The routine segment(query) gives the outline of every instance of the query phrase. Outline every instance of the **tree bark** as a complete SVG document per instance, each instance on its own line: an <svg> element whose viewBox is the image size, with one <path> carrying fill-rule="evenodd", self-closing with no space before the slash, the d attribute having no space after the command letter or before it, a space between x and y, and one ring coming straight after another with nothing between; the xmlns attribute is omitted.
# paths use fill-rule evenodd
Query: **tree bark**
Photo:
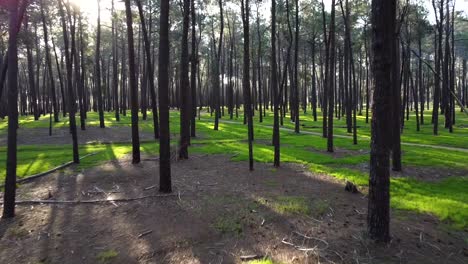
<svg viewBox="0 0 468 264"><path fill-rule="evenodd" d="M140 146L138 121L138 86L136 76L135 60L133 25L132 11L131 9L130 0L125 0L125 7L127 30L128 52L129 77L131 104L131 111L132 143L132 163L136 164L140 163Z"/></svg>
<svg viewBox="0 0 468 264"><path fill-rule="evenodd" d="M159 46L158 86L159 92L160 131L160 150L159 148L160 156L160 192L167 193L172 192L171 181L171 170L170 147L169 107L169 70L167 66L169 63L170 48L169 43L169 9L170 7L169 0L160 0L160 26L159 35L160 39Z"/></svg>
<svg viewBox="0 0 468 264"><path fill-rule="evenodd" d="M373 0L371 15L372 27L373 75L375 82L374 101L372 115L371 153L370 166L368 212L368 230L370 238L382 242L388 242L390 238L389 226L390 220L390 175L389 164L391 141L391 123L392 111L391 111L394 81L392 77L392 71L394 71L395 56L396 8L396 0Z"/></svg>

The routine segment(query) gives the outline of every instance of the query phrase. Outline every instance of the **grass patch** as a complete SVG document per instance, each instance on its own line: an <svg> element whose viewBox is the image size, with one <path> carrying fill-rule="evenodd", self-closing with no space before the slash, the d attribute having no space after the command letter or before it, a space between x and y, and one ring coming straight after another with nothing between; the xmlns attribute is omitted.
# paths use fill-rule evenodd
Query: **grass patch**
<svg viewBox="0 0 468 264"><path fill-rule="evenodd" d="M250 264L280 264L276 262L275 262L269 258L264 258L262 259L254 260L247 262Z"/></svg>
<svg viewBox="0 0 468 264"><path fill-rule="evenodd" d="M242 221L240 217L236 215L223 215L218 217L217 217L213 225L215 229L219 232L223 234L235 235L239 235L243 233L243 228Z"/></svg>
<svg viewBox="0 0 468 264"><path fill-rule="evenodd" d="M277 196L272 199L260 198L257 199L258 203L271 209L276 212L280 214L296 214L309 215L311 212L311 208L308 201L305 197L297 196Z"/></svg>
<svg viewBox="0 0 468 264"><path fill-rule="evenodd" d="M330 207L330 205L328 201L320 199L319 199L312 201L312 205L311 212L316 216L322 216L327 212Z"/></svg>
<svg viewBox="0 0 468 264"><path fill-rule="evenodd" d="M118 252L112 249L101 252L97 256L97 260L101 263L105 264L106 263L110 263L118 256Z"/></svg>

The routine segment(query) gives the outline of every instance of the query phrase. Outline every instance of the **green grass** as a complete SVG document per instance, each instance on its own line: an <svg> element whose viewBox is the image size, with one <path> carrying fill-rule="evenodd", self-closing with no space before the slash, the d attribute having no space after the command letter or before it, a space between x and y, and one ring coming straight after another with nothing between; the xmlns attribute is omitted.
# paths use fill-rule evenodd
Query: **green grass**
<svg viewBox="0 0 468 264"><path fill-rule="evenodd" d="M215 229L219 232L223 234L238 235L242 234L243 230L242 219L237 215L222 215L217 217L213 225Z"/></svg>
<svg viewBox="0 0 468 264"><path fill-rule="evenodd" d="M468 216L468 165L466 152L404 145L402 145L402 158L403 166L419 167L450 170L454 169L467 172L466 177L451 177L435 182L425 182L407 178L392 178L391 183L391 200L393 208L433 214L455 227L466 228ZM306 165L311 171L328 174L342 180L348 180L362 186L368 185L368 173L354 168L369 162L369 125L364 123L364 117L358 116L359 134L358 145L353 145L350 138L334 138L335 148L348 151L342 156L335 157L326 153L326 139L319 136L293 133L281 130L281 162L293 162ZM238 123L220 123L218 131L213 131L213 122L206 113L202 112L203 119L197 122L197 138L192 140L193 146L190 153L221 154L233 155L233 160L244 161L248 159L246 127L242 123L242 118L232 120ZM18 165L17 169L19 178L48 170L73 159L70 145L29 145L18 147ZM468 117L457 112L457 124L452 135L440 126L440 136L432 136L432 128L429 123L430 116L426 114L426 123L420 132L415 132L414 115L406 123L406 128L402 136L403 142L468 148L468 128L463 128L468 122ZM80 156L98 151L97 155L82 160L79 168L83 169L95 166L105 161L119 158L131 152L131 143L123 144L92 144L80 146ZM254 158L256 162L273 163L273 152L271 144L272 129L268 127L273 122L269 112L263 124L254 123L255 140L254 145ZM21 117L20 127L25 129L43 127L48 127L48 118L43 118L36 122L29 117ZM106 113L106 126L130 126L130 116L125 117L119 122L115 121L112 113ZM314 125L319 126L321 121L313 122L310 113L300 117L306 125L305 131L320 132L322 128L308 128ZM6 147L0 145L0 181L4 181L6 160ZM146 142L141 144L142 153L157 154L158 146L157 142ZM171 131L179 132L179 116L177 112L171 112ZM152 132L152 116L148 115L148 121L140 121L140 127L143 131ZM98 126L98 114L89 112L87 125ZM282 210L296 210L294 204L285 201ZM5 133L7 120L0 121L0 134ZM54 124L55 128L67 126L67 119L62 118L61 122ZM345 128L335 128L336 134L347 134ZM285 127L293 128L293 124L285 117ZM336 121L335 127L344 126L344 120ZM274 188L277 183L273 181L269 185ZM308 209L315 211L313 207ZM177 141L174 137L173 142Z"/></svg>
<svg viewBox="0 0 468 264"><path fill-rule="evenodd" d="M118 252L112 249L101 252L97 256L97 260L101 263L105 264L106 263L110 263L118 256Z"/></svg>
<svg viewBox="0 0 468 264"><path fill-rule="evenodd" d="M269 258L264 258L262 259L254 260L247 262L250 264L278 264Z"/></svg>
<svg viewBox="0 0 468 264"><path fill-rule="evenodd" d="M272 199L260 198L257 201L264 206L271 208L274 211L280 214L297 214L308 215L311 213L310 202L305 197L297 196L279 196Z"/></svg>

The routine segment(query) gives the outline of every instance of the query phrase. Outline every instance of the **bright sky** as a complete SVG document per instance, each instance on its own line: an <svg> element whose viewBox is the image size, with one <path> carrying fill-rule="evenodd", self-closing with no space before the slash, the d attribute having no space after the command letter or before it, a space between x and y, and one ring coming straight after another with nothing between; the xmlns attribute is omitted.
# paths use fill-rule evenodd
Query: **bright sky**
<svg viewBox="0 0 468 264"><path fill-rule="evenodd" d="M70 2L75 4L79 6L82 11L86 14L91 24L95 24L97 19L97 14L98 10L97 5L97 0L69 0ZM105 23L110 21L111 13L111 6L112 0L101 0L101 20ZM456 11L462 11L468 16L468 0L455 0L456 6ZM422 0L426 8L429 12L429 19L432 24L435 20L432 5L432 0ZM261 12L265 18L270 17L268 12L271 5L271 1L266 0L262 5ZM120 10L124 9L124 5L123 1L119 0L114 0L115 7ZM327 10L330 10L330 7L332 0L323 0ZM251 12L256 12L255 6L252 2ZM213 12L218 12L218 10L214 8ZM409 1L415 2L415 0L411 0ZM301 0L306 1L308 0Z"/></svg>
<svg viewBox="0 0 468 264"><path fill-rule="evenodd" d="M88 18L89 22L94 25L97 23L98 11L98 0L68 0L73 4L77 5L85 14ZM101 19L102 23L106 23L110 21L111 17L112 0L101 0ZM114 5L117 10L122 10L125 8L123 0L114 0Z"/></svg>

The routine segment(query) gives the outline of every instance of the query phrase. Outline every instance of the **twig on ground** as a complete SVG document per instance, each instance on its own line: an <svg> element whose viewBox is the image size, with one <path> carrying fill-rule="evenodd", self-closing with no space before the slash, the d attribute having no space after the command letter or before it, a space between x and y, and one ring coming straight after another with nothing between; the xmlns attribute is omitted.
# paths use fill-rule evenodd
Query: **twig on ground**
<svg viewBox="0 0 468 264"><path fill-rule="evenodd" d="M263 258L263 256L255 254L251 255L240 256L241 261L249 261Z"/></svg>
<svg viewBox="0 0 468 264"><path fill-rule="evenodd" d="M293 231L293 233L306 239L319 241L326 245L326 247L320 250L323 250L327 248L328 248L329 244L328 242L322 239L314 237L308 236L304 234L300 233L296 231Z"/></svg>
<svg viewBox="0 0 468 264"><path fill-rule="evenodd" d="M159 194L155 195L151 195L132 198L122 198L103 200L82 200L84 201L78 200L30 200L16 201L17 206L18 205L25 204L92 204L103 203L124 202L128 202L146 199L151 198L161 197L165 197L178 196L178 194ZM2 200L1 202L0 200L0 204L3 204Z"/></svg>
<svg viewBox="0 0 468 264"><path fill-rule="evenodd" d="M157 187L156 185L154 185L144 188L144 190L149 190L153 189Z"/></svg>
<svg viewBox="0 0 468 264"><path fill-rule="evenodd" d="M141 238L153 232L152 230L147 230L149 231L146 231L142 233L141 233L136 237Z"/></svg>

